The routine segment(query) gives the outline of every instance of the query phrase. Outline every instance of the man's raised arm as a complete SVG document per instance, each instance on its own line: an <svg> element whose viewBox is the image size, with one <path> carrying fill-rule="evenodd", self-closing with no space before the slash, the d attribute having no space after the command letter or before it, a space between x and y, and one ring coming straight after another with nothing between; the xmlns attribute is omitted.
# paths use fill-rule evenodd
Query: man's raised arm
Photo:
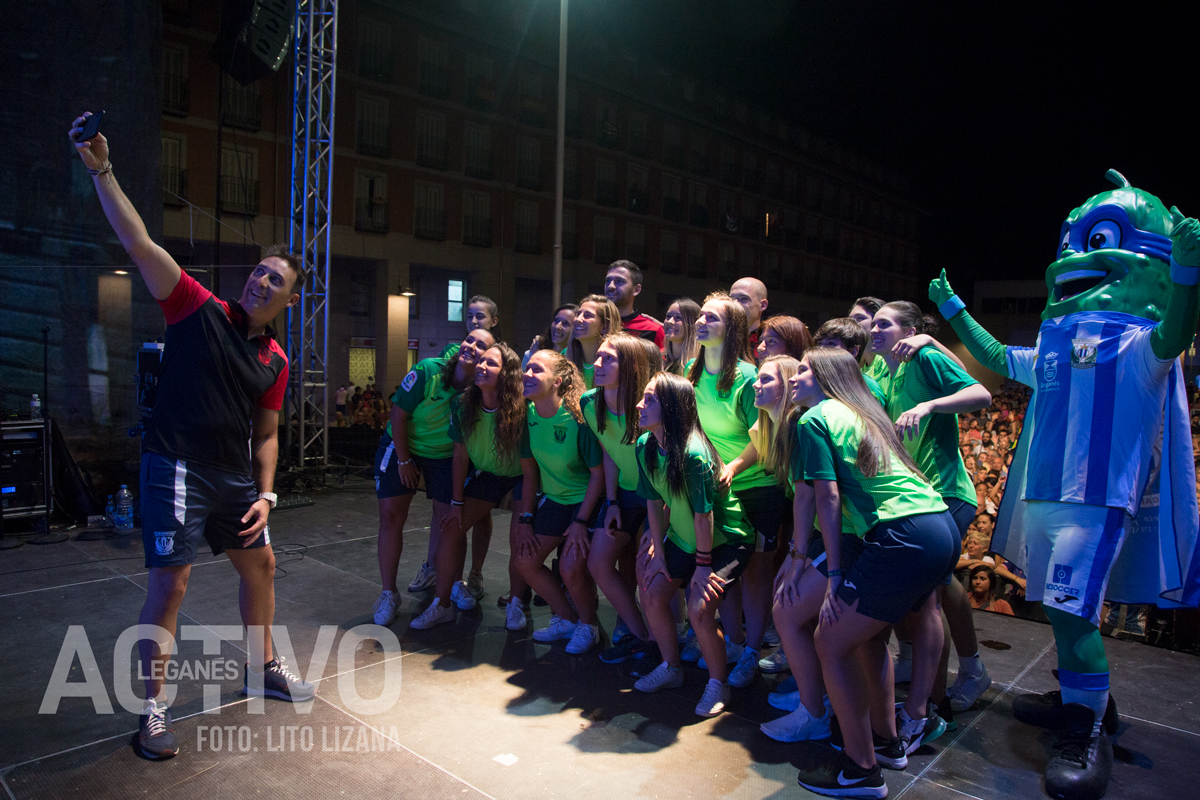
<svg viewBox="0 0 1200 800"><path fill-rule="evenodd" d="M90 113L86 113L74 121L69 136L91 175L105 214L123 246L138 268L153 297L158 300L166 300L180 280L181 268L165 250L152 241L141 218L119 186L112 172L107 141L101 133L86 142L76 141Z"/></svg>

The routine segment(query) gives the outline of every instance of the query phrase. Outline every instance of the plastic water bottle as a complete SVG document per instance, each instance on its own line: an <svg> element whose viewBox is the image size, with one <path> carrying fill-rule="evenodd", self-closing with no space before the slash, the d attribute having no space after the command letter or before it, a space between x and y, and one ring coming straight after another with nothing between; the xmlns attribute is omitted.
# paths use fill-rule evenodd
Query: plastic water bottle
<svg viewBox="0 0 1200 800"><path fill-rule="evenodd" d="M110 522L116 527L116 516L115 518L116 510L114 497L111 493L107 499L105 510L105 515Z"/></svg>
<svg viewBox="0 0 1200 800"><path fill-rule="evenodd" d="M133 511L133 500L132 495L128 489L127 485L122 485L116 497L116 509L115 526L119 529L132 529L134 526Z"/></svg>
<svg viewBox="0 0 1200 800"><path fill-rule="evenodd" d="M43 419L42 412L42 405L38 393L33 393L30 404L31 416L31 421L39 421Z"/></svg>

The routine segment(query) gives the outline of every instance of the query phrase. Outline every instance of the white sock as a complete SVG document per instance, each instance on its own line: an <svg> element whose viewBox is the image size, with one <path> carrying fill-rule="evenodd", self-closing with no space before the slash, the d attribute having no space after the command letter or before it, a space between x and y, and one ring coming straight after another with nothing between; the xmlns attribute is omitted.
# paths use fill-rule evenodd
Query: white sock
<svg viewBox="0 0 1200 800"><path fill-rule="evenodd" d="M972 657L959 657L959 674L968 677L977 677L981 675L983 669L982 660L977 651Z"/></svg>
<svg viewBox="0 0 1200 800"><path fill-rule="evenodd" d="M1092 733L1093 737L1099 736L1103 719L1108 704L1109 690L1087 690L1075 689L1061 686L1063 704L1076 703L1086 706L1094 712L1094 721Z"/></svg>

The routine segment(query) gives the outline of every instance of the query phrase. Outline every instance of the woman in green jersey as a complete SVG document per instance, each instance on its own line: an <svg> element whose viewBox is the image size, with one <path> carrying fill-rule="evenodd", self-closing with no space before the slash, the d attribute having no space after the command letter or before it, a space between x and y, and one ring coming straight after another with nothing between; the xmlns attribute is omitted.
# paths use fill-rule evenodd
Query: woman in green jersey
<svg viewBox="0 0 1200 800"><path fill-rule="evenodd" d="M664 659L660 665L634 683L637 690L649 692L682 685L683 677L671 601L680 587L688 587L688 615L706 659L710 678L695 713L710 717L721 713L729 699L725 644L715 622L719 602L745 568L753 548L754 533L745 520L735 495L718 488L721 458L701 427L694 388L684 378L663 372L648 382L638 406L640 426L646 431L637 441L636 454L639 470L639 494L647 499L648 527L639 552L639 578L648 617Z"/></svg>
<svg viewBox="0 0 1200 800"><path fill-rule="evenodd" d="M887 411L911 456L942 496L958 526L961 540L976 514L977 492L959 451L957 413L973 411L991 405L991 394L953 361L931 346L919 349L906 359L897 356L897 344L925 331L925 320L917 305L900 301L883 305L875 315L872 328L872 345L889 370L884 385L888 398ZM934 670L933 695L945 711L948 696L950 712L967 710L992 683L979 654L969 597L960 583L948 579L939 596L961 665L954 685L946 689L946 667L949 656L948 647L935 653L919 653L919 637L905 626L896 632L900 640L912 642L912 673L915 680L920 669Z"/></svg>
<svg viewBox="0 0 1200 800"><path fill-rule="evenodd" d="M526 405L523 399L519 356L504 344L497 344L485 351L477 360L474 384L453 401L449 437L454 443L452 497L449 510L443 522L437 557L437 593L429 608L410 623L410 628L423 629L454 620L454 604L463 610L475 607L476 601L463 581L455 579L462 571L466 547L465 532L521 483L523 475L533 475L536 468L533 458L522 458L522 443L526 436ZM528 512L533 503L534 491L524 492L514 513Z"/></svg>
<svg viewBox="0 0 1200 800"><path fill-rule="evenodd" d="M857 299L846 316L858 323L868 337L868 346L862 349L857 357L862 372L878 382L887 376L886 365L877 357L875 352L871 349L869 339L875 314L886 302L876 297L866 296Z"/></svg>
<svg viewBox="0 0 1200 800"><path fill-rule="evenodd" d="M696 329L701 352L689 367L687 378L695 387L701 423L725 465L718 479L722 490L731 489L757 535L754 554L746 570L744 585L728 593L720 618L729 638L727 660L735 665L730 675L731 686L743 687L752 682L758 671L759 652L769 619L774 556L788 503L783 488L757 464L757 455L748 433L757 416L753 387L757 372L750 355L747 317L742 306L725 293L717 292L706 297ZM745 632L741 623L743 612L746 620Z"/></svg>
<svg viewBox="0 0 1200 800"><path fill-rule="evenodd" d="M544 349L549 349L559 353L566 347L570 337L577 309L576 303L568 303L560 306L556 309L546 330L534 337L529 349L525 353L522 358L522 369L526 366L534 353Z"/></svg>
<svg viewBox="0 0 1200 800"><path fill-rule="evenodd" d="M686 367L697 355L699 346L696 340L696 323L700 313L700 305L690 298L677 299L667 310L664 320L664 334L665 338L663 353L665 371L680 375L684 374Z"/></svg>
<svg viewBox="0 0 1200 800"><path fill-rule="evenodd" d="M614 631L613 646L599 656L607 663L621 663L645 651L649 638L649 630L636 600L635 543L646 519L646 501L637 494L638 474L635 447L639 434L637 406L646 385L654 373L640 338L622 332L608 336L598 349L594 374L595 388L585 393L580 403L584 420L603 448L606 498L597 520L598 534L591 539L587 562L590 573L616 611L628 632L620 636Z"/></svg>
<svg viewBox="0 0 1200 800"><path fill-rule="evenodd" d="M812 493L797 488L795 545L806 545L817 519L825 548L827 579L814 640L834 712L838 718L844 749L832 761L801 771L798 782L815 793L884 798L888 792L880 770L880 760L902 769L909 753L944 730L935 712L908 725L903 710L895 712L891 662L886 645L891 626L912 610L941 637L935 586L954 569L959 541L955 526L938 492L929 485L897 436L889 418L868 391L854 358L838 348L813 348L806 356L792 381L794 402L810 408L801 418L795 475L812 486ZM780 587L809 600L813 579L800 586L811 565L799 552L788 555ZM846 531L862 537L862 551L851 566L843 560L842 535ZM913 683L913 692L929 691Z"/></svg>
<svg viewBox="0 0 1200 800"><path fill-rule="evenodd" d="M573 324L571 337L562 353L579 369L587 389L592 388L592 377L597 351L603 338L621 330L621 320L619 310L608 298L602 295L588 295L581 300Z"/></svg>
<svg viewBox="0 0 1200 800"><path fill-rule="evenodd" d="M455 355L448 359L432 358L422 360L405 376L392 399L391 420L380 442L375 461L376 492L379 504L380 521L377 553L383 589L373 611L375 624L388 625L393 621L398 603L397 570L403 547L403 528L422 473L433 510L427 557L422 567L422 588L436 577L430 563L435 560L441 522L448 510L452 495L452 445L448 439L451 400L473 382L476 360L495 343L490 332L480 329L468 334Z"/></svg>
<svg viewBox="0 0 1200 800"><path fill-rule="evenodd" d="M592 517L604 493L603 457L598 442L583 421L579 406L583 385L577 369L562 354L549 350L540 350L532 356L523 376L523 395L528 402L527 425L528 451L537 463L538 482L530 481L523 491L532 494L540 482L541 496L533 513L520 514L511 552L520 576L549 602L553 615L548 627L534 631L533 638L544 643L568 638L567 653L584 654L599 642L596 587L586 565ZM520 629L525 621L519 596L509 599L507 628ZM544 563L547 556L565 543L559 572L573 603L569 601L559 580Z"/></svg>

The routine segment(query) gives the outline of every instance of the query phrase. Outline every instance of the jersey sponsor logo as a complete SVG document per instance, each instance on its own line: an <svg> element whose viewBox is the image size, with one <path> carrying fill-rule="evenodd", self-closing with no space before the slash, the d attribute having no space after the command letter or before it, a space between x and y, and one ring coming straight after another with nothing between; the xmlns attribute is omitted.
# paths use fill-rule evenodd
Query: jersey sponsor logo
<svg viewBox="0 0 1200 800"><path fill-rule="evenodd" d="M163 532L155 532L155 550L157 555L162 556L170 555L174 549L174 541L175 531L165 531Z"/></svg>
<svg viewBox="0 0 1200 800"><path fill-rule="evenodd" d="M1043 375L1047 385L1054 383L1057 375L1058 357L1058 353L1053 351L1047 353L1044 358L1043 369Z"/></svg>
<svg viewBox="0 0 1200 800"><path fill-rule="evenodd" d="M561 444L565 442L567 437L567 430L566 426L555 425L554 428L554 439L556 443Z"/></svg>
<svg viewBox="0 0 1200 800"><path fill-rule="evenodd" d="M1054 599L1060 604L1077 598L1080 593L1078 589L1071 585L1073 572L1073 566L1056 563L1053 567L1051 580L1046 587L1048 591L1061 593L1064 597Z"/></svg>
<svg viewBox="0 0 1200 800"><path fill-rule="evenodd" d="M401 386L404 391L407 392L411 391L418 379L418 375L415 370L410 370L402 381Z"/></svg>
<svg viewBox="0 0 1200 800"><path fill-rule="evenodd" d="M1097 338L1077 338L1072 340L1071 359L1071 366L1075 369L1090 369L1096 367L1098 347L1101 340Z"/></svg>
<svg viewBox="0 0 1200 800"><path fill-rule="evenodd" d="M1055 597L1054 601L1059 604L1066 604L1066 603L1078 600L1078 597L1067 595L1060 597Z"/></svg>

